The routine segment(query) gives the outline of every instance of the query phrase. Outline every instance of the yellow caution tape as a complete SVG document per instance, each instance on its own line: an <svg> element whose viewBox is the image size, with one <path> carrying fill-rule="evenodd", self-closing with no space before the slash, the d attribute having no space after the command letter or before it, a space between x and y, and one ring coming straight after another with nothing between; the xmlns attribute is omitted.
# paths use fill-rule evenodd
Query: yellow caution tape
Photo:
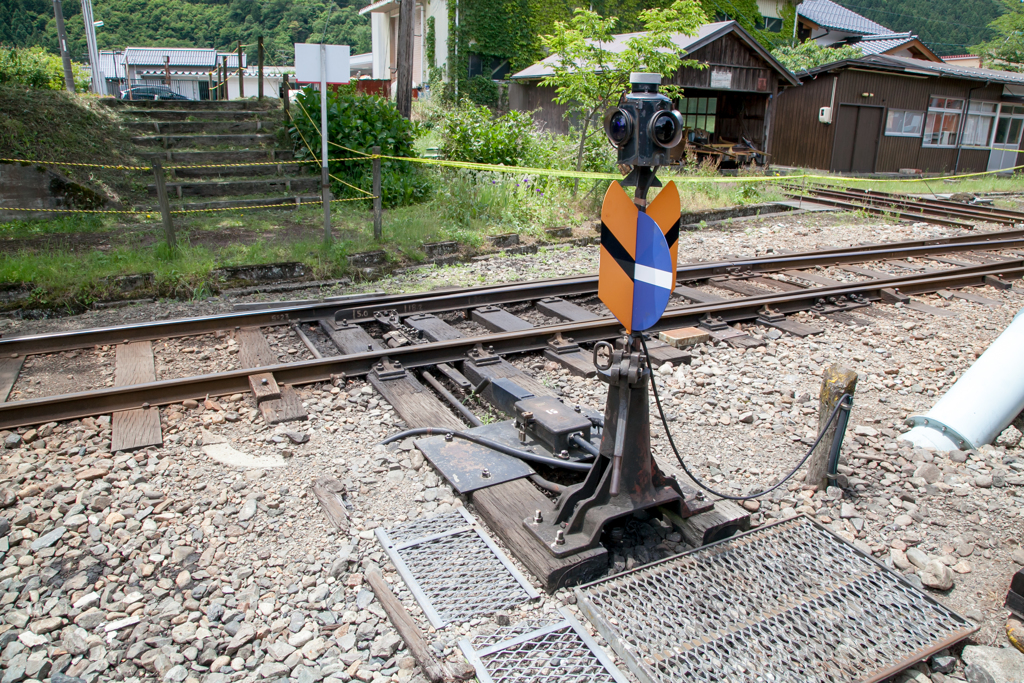
<svg viewBox="0 0 1024 683"><path fill-rule="evenodd" d="M290 203L271 204L250 206L186 210L175 210L169 212L172 214L184 214L229 211L242 211L252 209L289 207L294 205ZM365 197L361 197L337 199L332 199L330 203L354 201L358 201L376 198L372 195ZM322 200L307 201L300 202L294 206L322 205ZM149 213L159 213L157 211Z"/></svg>
<svg viewBox="0 0 1024 683"><path fill-rule="evenodd" d="M151 212L132 210L96 210L74 209L36 208L25 208L0 206L0 212L9 211L60 213L76 213L99 214L133 214L137 215Z"/></svg>
<svg viewBox="0 0 1024 683"><path fill-rule="evenodd" d="M68 162L32 160L16 158L0 158L0 162L6 162L25 163L55 166L80 167L103 168L109 169L132 170L151 170L151 167L145 166L113 165L108 165Z"/></svg>

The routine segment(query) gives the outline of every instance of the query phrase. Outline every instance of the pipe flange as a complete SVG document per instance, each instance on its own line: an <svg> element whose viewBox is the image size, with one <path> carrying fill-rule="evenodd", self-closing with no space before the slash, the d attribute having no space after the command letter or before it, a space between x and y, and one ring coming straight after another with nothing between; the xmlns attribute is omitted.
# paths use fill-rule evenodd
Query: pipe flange
<svg viewBox="0 0 1024 683"><path fill-rule="evenodd" d="M916 427L920 426L932 429L941 433L954 443L961 450L976 450L977 447L968 439L952 428L937 420L923 415L916 415L908 417L904 423L912 427Z"/></svg>

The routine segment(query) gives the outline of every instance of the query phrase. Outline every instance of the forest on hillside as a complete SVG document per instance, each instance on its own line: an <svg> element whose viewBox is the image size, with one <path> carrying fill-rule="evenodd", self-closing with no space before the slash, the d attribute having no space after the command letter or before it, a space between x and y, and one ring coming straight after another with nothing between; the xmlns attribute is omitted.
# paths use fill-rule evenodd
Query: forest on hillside
<svg viewBox="0 0 1024 683"><path fill-rule="evenodd" d="M1002 0L879 0L835 0L840 4L897 32L911 31L916 34L937 54L966 54L970 47L992 39L992 33L988 25L1007 10Z"/></svg>
<svg viewBox="0 0 1024 683"><path fill-rule="evenodd" d="M119 49L128 46L158 46L213 47L224 50L235 50L238 40L247 45L249 57L255 57L257 36L263 34L268 64L289 65L293 58L293 42L324 42L351 45L353 54L370 52L370 19L357 13L366 3L359 0L93 0L94 20L105 22L96 32L99 49ZM0 5L0 45L22 47L41 46L52 52L58 51L52 0L1 0ZM73 59L88 62L80 2L69 0L62 4Z"/></svg>

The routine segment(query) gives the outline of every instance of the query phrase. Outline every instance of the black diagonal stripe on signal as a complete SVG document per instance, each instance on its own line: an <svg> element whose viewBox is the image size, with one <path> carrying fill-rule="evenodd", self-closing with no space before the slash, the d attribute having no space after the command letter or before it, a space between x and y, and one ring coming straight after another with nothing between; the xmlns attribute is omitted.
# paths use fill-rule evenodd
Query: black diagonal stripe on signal
<svg viewBox="0 0 1024 683"><path fill-rule="evenodd" d="M602 221L601 240L601 245L616 261L631 280L634 280L635 268L635 259L631 256L623 245L619 241L610 228Z"/></svg>
<svg viewBox="0 0 1024 683"><path fill-rule="evenodd" d="M665 235L667 244L670 249L675 244L678 239L681 223L681 219L677 219L673 225Z"/></svg>

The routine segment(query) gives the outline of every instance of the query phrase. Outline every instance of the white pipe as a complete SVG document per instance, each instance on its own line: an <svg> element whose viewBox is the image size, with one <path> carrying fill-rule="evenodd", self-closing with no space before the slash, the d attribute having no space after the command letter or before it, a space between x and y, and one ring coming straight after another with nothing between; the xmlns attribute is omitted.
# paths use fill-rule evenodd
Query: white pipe
<svg viewBox="0 0 1024 683"><path fill-rule="evenodd" d="M1007 328L925 416L913 416L907 421L915 426L900 438L920 447L943 451L972 449L991 442L1024 410L1024 309L1021 309Z"/></svg>

